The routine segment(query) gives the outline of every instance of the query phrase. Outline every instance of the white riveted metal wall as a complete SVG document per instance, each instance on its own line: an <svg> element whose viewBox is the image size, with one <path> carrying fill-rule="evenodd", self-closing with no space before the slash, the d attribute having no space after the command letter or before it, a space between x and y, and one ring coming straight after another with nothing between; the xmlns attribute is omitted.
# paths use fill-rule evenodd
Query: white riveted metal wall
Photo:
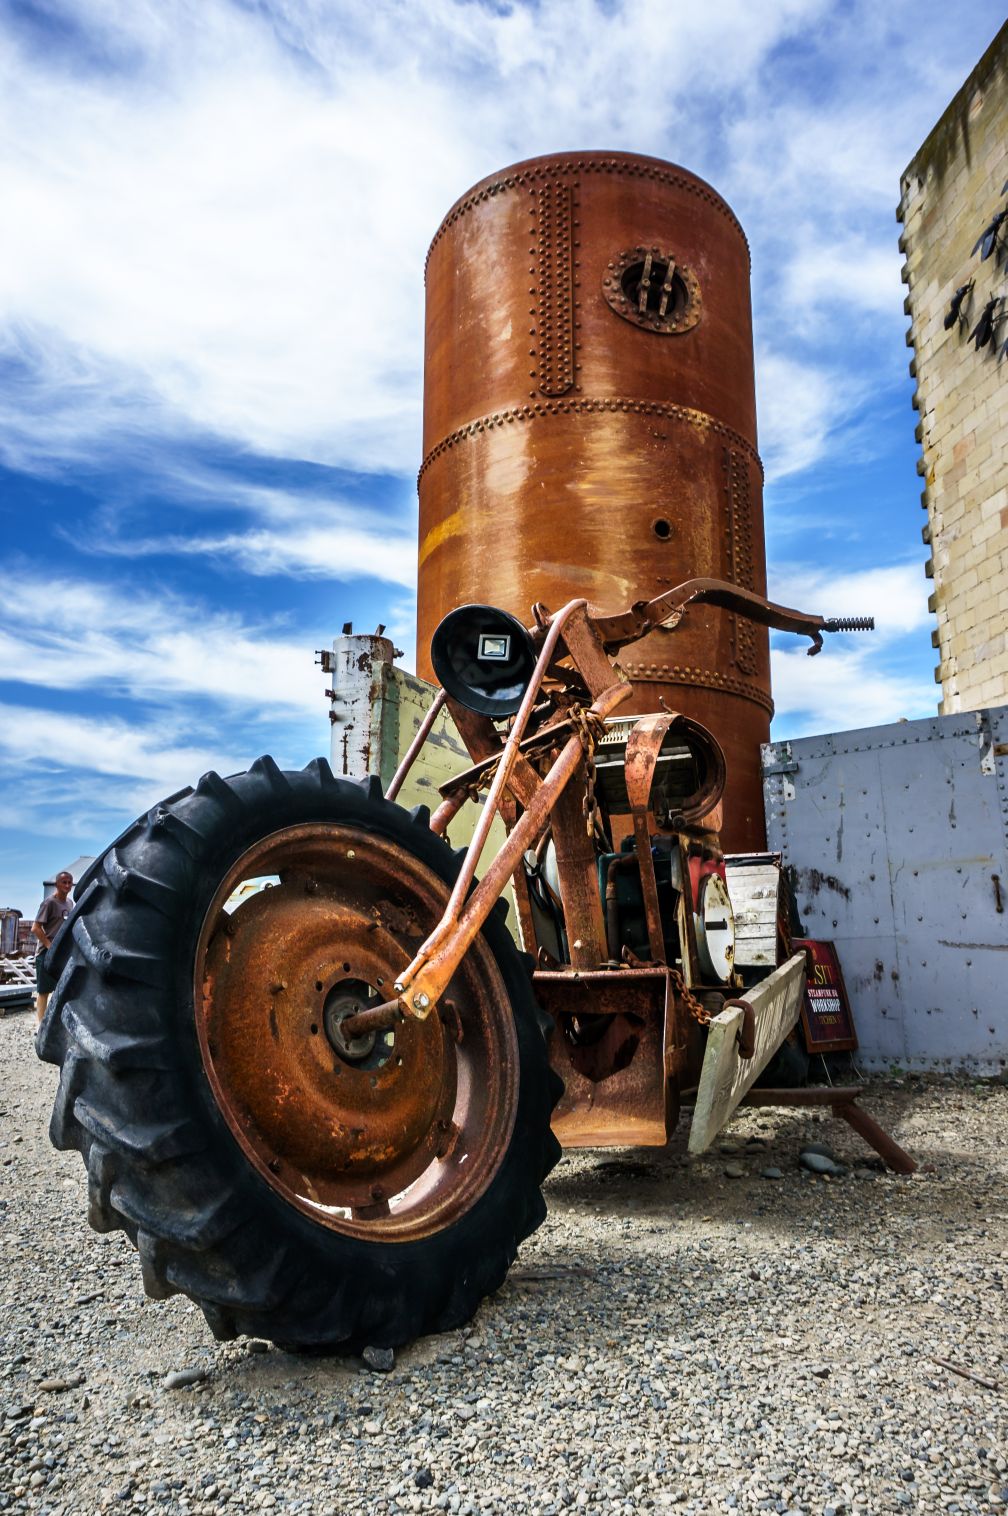
<svg viewBox="0 0 1008 1516"><path fill-rule="evenodd" d="M763 779L769 847L780 851L792 877L805 936L836 942L860 1038L859 1060L869 1068L969 1069L982 1074L1002 1074L1008 1066L1008 706L771 744L763 748Z"/></svg>

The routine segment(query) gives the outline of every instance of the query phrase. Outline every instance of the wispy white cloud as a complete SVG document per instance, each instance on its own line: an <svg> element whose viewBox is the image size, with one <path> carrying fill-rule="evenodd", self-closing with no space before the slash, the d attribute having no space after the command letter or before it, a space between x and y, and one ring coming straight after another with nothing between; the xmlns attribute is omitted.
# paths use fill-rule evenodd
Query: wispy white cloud
<svg viewBox="0 0 1008 1516"><path fill-rule="evenodd" d="M761 444L769 483L808 470L826 455L837 433L849 422L867 393L865 384L843 370L839 363L818 363L766 347L758 355L756 369L757 402Z"/></svg>
<svg viewBox="0 0 1008 1516"><path fill-rule="evenodd" d="M775 705L774 738L853 729L936 714L936 700L916 676L905 676L879 663L868 648L836 646L832 644L820 656L810 659L802 649L771 649L771 671Z"/></svg>
<svg viewBox="0 0 1008 1516"><path fill-rule="evenodd" d="M874 246L866 237L846 234L825 237L809 228L796 236L795 244L780 274L780 296L790 329L809 339L819 337L831 312L839 307L847 311L847 322L879 319L896 329L902 322L903 291L900 276L902 260L894 239L891 247ZM896 345L897 360L902 357Z"/></svg>
<svg viewBox="0 0 1008 1516"><path fill-rule="evenodd" d="M234 768L234 749L207 743L179 742L173 722L136 722L108 717L92 718L62 711L5 703L0 705L0 759L11 765L51 776L61 773L72 756L75 772L142 782L145 792L152 795L151 802L169 790L191 781L209 768L221 764ZM117 789L119 807L124 800L122 787ZM24 794L20 798L22 823L24 818Z"/></svg>
<svg viewBox="0 0 1008 1516"><path fill-rule="evenodd" d="M804 646L789 641L771 649L771 672L775 710L774 737L844 730L936 714L936 693L915 673L904 672L900 655L910 636L929 622L924 576L919 563L911 562L838 573L783 564L770 572L769 594L781 603L827 616L875 616L875 632L828 636L821 654L810 658Z"/></svg>
<svg viewBox="0 0 1008 1516"><path fill-rule="evenodd" d="M126 697L149 704L176 705L183 698L207 699L257 720L264 714L308 717L320 714L323 678L312 664L310 647L281 624L251 624L236 613L214 612L199 602L163 592L130 591L120 584L55 577L9 568L4 578L4 623L0 630L0 664L9 680L22 680L45 690L98 691L105 697Z"/></svg>
<svg viewBox="0 0 1008 1516"><path fill-rule="evenodd" d="M285 574L302 579L346 580L362 576L412 587L416 579L416 534L383 536L340 524L312 524L301 525L296 531L258 528L242 532L208 535L193 534L122 540L114 549L107 543L98 551L113 551L132 558L166 553L217 558L253 575Z"/></svg>
<svg viewBox="0 0 1008 1516"><path fill-rule="evenodd" d="M781 563L769 567L769 595L780 603L827 616L875 616L876 630L864 639L876 651L893 640L928 625L931 619L927 606L926 580L919 562L911 561L897 564L883 564L859 570L833 572L826 569Z"/></svg>
<svg viewBox="0 0 1008 1516"><path fill-rule="evenodd" d="M564 0L542 7L394 0L368 7L300 2L250 8L209 0L198 7L68 0L55 11L72 18L106 66L70 71L59 49L26 49L11 32L0 44L0 164L5 255L0 273L0 339L27 364L22 398L5 397L0 417L12 456L92 456L110 439L208 430L262 450L367 468L412 471L419 460L424 251L442 212L474 179L516 157L562 145L621 146L675 154L713 177L742 210L757 249L757 322L799 326L820 306L877 308L888 276L880 249L832 239L853 208L895 197L896 174L926 121L927 107L907 96L894 130L890 92L873 79L811 109L801 80L782 101L769 99L757 83L776 51L795 37L824 60L832 33L849 47L853 82L877 22L866 0L840 13L825 0L790 0L764 7L733 0L669 14L665 5ZM797 363L811 392L835 387L834 362L811 353L770 364L761 379L763 440L786 472L810 466L843 426L843 413L809 406L809 439L798 447L786 422ZM897 71L911 52L898 17L920 24L918 8L905 5L891 21L886 46ZM778 258L781 225L809 227L808 246Z"/></svg>
<svg viewBox="0 0 1008 1516"><path fill-rule="evenodd" d="M158 799L191 783L210 767L226 773L243 769L263 751L271 751L283 765L300 766L328 746L324 676L312 663L312 647L280 619L250 621L236 612L213 611L196 599L110 582L38 574L13 565L5 573L0 659L9 694L0 705L0 831L27 839L20 863L6 866L0 851L0 882L7 881L14 899L26 907L47 864L30 864L72 844L75 851L91 852Z"/></svg>

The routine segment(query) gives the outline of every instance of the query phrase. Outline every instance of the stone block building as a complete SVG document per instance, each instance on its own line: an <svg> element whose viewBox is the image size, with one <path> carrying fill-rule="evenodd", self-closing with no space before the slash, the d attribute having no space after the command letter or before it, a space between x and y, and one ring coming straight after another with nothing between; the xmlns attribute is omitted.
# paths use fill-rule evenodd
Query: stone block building
<svg viewBox="0 0 1008 1516"><path fill-rule="evenodd" d="M908 288L905 309L912 322L906 340L915 353L909 369L918 382L913 403L919 414L916 435L923 450L917 468L926 483L921 500L928 514L922 537L932 548L925 572L934 580L929 606L938 620L931 638L940 655L934 678L941 686L940 714L1008 703L1008 22L957 93L902 175L898 218L902 224L903 279ZM974 245L993 226L988 251Z"/></svg>

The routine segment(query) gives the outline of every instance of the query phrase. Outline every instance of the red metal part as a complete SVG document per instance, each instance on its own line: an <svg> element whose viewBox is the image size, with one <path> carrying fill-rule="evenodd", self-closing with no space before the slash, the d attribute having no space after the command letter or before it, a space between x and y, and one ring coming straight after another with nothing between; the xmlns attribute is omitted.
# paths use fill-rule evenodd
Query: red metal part
<svg viewBox="0 0 1008 1516"><path fill-rule="evenodd" d="M449 888L411 853L373 832L342 825L300 825L275 833L242 855L225 877L208 911L197 949L194 986L199 1041L211 1091L236 1141L267 1183L313 1220L343 1233L382 1241L427 1237L470 1209L491 1180L509 1144L517 1105L517 1045L504 984L489 947L476 935L447 985L441 1016L403 1022L367 1047L350 1020L356 1009L381 1000L447 902ZM229 913L225 903L242 880L278 875L281 882L252 895Z"/></svg>
<svg viewBox="0 0 1008 1516"><path fill-rule="evenodd" d="M427 651L433 629L447 611L466 601L491 602L524 619L534 600L555 604L582 593L602 615L622 612L629 586L646 601L693 577L713 576L762 595L765 584L760 465L756 442L748 252L740 227L726 204L705 182L668 162L628 154L580 153L530 160L481 181L452 208L435 237L428 260L424 449L420 478L418 669L430 678ZM741 851L765 846L758 746L768 738L771 708L767 633L733 610L698 602L676 634L652 629L622 662L635 687L630 711L655 711L663 700L711 728L724 749L730 777L724 803L726 844ZM623 284L639 263L638 282L629 295Z"/></svg>

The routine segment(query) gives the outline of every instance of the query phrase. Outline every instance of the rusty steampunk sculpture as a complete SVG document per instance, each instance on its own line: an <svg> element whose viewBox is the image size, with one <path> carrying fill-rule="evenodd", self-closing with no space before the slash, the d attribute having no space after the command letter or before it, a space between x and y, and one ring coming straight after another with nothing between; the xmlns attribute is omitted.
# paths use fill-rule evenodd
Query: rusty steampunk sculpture
<svg viewBox="0 0 1008 1516"><path fill-rule="evenodd" d="M390 787L335 777L324 759L285 773L268 757L226 780L213 773L153 809L118 838L80 883L76 909L50 955L59 982L39 1037L40 1056L62 1068L50 1135L59 1148L78 1148L87 1166L92 1226L125 1231L135 1244L149 1295L189 1294L221 1339L246 1331L296 1348L390 1346L464 1322L505 1276L519 1245L546 1214L540 1186L564 1145L665 1143L685 1097L697 1102L691 1143L702 1147L796 1021L804 968L773 905L762 963L737 966L721 837L723 795L730 803L739 701L767 714L766 627L809 635L858 627L774 605L763 596L745 245L734 217L706 185L668 164L592 154L519 166L481 185L449 214L432 250L428 369L458 340L477 345L519 317L532 328L521 374L508 337L480 374L487 393L460 395L447 380L429 396L421 508L421 615L441 689ZM405 811L394 800L443 710L449 711L472 761L443 788L438 809ZM613 364L591 346L593 328L608 321L645 345L685 343L671 399L659 357L638 363L639 404L615 400ZM591 512L621 468L632 521L625 540L591 553ZM465 281L486 237L515 252L524 285L497 259L502 292L481 301ZM750 774L732 812L736 846L760 845ZM520 475L532 487L529 505L496 537L495 491L513 492ZM482 804L471 846L460 857L443 837L462 806ZM501 608L470 603L501 568ZM496 857L482 857L495 815L509 830ZM730 505L727 536L704 502L711 490ZM507 889L515 904L521 952L503 922ZM540 601L562 579L567 587L552 611ZM693 501L702 526L691 546Z"/></svg>

